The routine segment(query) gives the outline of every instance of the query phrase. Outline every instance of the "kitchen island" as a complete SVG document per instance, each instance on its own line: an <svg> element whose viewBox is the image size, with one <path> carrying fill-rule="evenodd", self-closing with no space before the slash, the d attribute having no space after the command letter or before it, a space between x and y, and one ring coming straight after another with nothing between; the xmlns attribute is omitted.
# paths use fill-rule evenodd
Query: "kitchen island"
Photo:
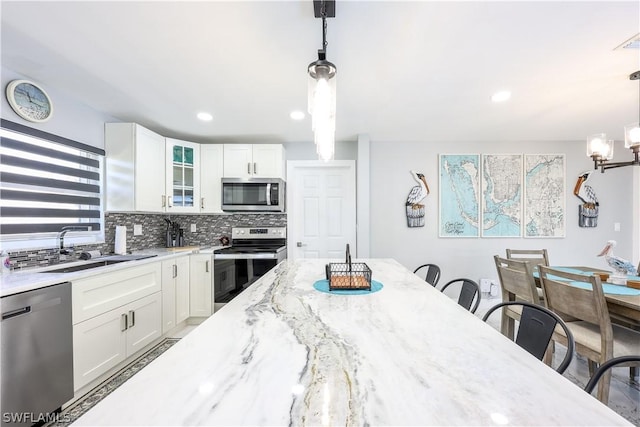
<svg viewBox="0 0 640 427"><path fill-rule="evenodd" d="M314 290L313 283L324 276L323 260L284 261L76 421L75 425L426 425L630 425L626 420L525 351L395 261L388 259L364 260L373 271L373 279L384 284L380 291L364 295L335 295Z"/></svg>

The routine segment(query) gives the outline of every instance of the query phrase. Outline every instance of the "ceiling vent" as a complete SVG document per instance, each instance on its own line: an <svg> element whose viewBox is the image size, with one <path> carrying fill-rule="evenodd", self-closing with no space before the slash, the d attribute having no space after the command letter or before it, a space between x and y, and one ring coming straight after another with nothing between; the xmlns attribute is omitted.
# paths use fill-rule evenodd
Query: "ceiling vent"
<svg viewBox="0 0 640 427"><path fill-rule="evenodd" d="M615 48L614 50L640 49L640 33L638 33Z"/></svg>

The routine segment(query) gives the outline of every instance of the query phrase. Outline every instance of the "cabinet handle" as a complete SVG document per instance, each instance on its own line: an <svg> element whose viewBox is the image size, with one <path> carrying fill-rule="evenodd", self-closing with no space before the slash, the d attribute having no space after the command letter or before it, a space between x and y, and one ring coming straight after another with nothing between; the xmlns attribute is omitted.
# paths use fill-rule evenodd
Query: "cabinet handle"
<svg viewBox="0 0 640 427"><path fill-rule="evenodd" d="M251 174L251 163L248 163L247 166L247 173L250 174Z"/></svg>
<svg viewBox="0 0 640 427"><path fill-rule="evenodd" d="M175 263L173 266L173 278L176 278L178 274L177 271L177 266Z"/></svg>
<svg viewBox="0 0 640 427"><path fill-rule="evenodd" d="M254 174L257 174L257 166L255 165L257 165L254 161L253 168Z"/></svg>
<svg viewBox="0 0 640 427"><path fill-rule="evenodd" d="M173 207L173 199L172 201L173 197L172 196L168 196L167 199L168 203L168 207Z"/></svg>
<svg viewBox="0 0 640 427"><path fill-rule="evenodd" d="M163 208L166 207L166 195L162 195L161 198L162 196L162 206Z"/></svg>
<svg viewBox="0 0 640 427"><path fill-rule="evenodd" d="M127 314L123 313L121 316L121 331L123 332L127 330L128 328L128 321Z"/></svg>
<svg viewBox="0 0 640 427"><path fill-rule="evenodd" d="M201 202L200 205L201 209L204 209L205 208L204 203L204 198L205 197L201 198Z"/></svg>
<svg viewBox="0 0 640 427"><path fill-rule="evenodd" d="M135 326L135 311L131 310L130 310L128 315L129 319L128 328Z"/></svg>
<svg viewBox="0 0 640 427"><path fill-rule="evenodd" d="M209 260L207 260L205 264L205 272L207 272L208 274L209 270Z"/></svg>

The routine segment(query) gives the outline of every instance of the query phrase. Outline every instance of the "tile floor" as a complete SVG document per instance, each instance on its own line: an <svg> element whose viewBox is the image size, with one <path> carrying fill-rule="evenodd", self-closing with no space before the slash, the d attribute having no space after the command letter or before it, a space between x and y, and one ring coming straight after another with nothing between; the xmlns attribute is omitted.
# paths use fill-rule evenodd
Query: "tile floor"
<svg viewBox="0 0 640 427"><path fill-rule="evenodd" d="M637 380L632 382L629 379L629 368L614 368L612 375L610 394L608 406L628 420L634 425L640 426L640 384ZM589 378L589 373L586 359L581 356L576 355L563 375L566 378L581 388L584 388ZM488 309L502 300L498 297L489 298L483 294L483 298L475 314L481 318ZM499 330L500 313L497 310L488 320L488 323ZM558 352L554 357L554 366L556 366L564 355L562 346L558 346Z"/></svg>

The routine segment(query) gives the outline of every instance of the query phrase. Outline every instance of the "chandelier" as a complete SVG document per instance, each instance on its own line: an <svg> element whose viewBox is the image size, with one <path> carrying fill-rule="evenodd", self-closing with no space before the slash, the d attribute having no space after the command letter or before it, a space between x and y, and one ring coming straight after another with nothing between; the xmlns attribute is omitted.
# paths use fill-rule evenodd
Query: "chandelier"
<svg viewBox="0 0 640 427"><path fill-rule="evenodd" d="M322 18L322 48L318 50L318 60L311 63L308 67L309 82L308 87L308 111L312 118L312 129L314 133L314 141L319 158L325 161L333 159L335 147L335 121L336 99L336 66L330 62L326 60L326 49L327 45L326 36L327 25L326 18L335 16L335 0L313 0L315 18Z"/></svg>
<svg viewBox="0 0 640 427"><path fill-rule="evenodd" d="M613 157L614 141L606 139L606 134L602 133L592 135L587 138L587 155L593 159L594 163L594 169L600 168L602 173L608 169L617 168L627 166L640 166L640 91L639 93L639 116L637 122L625 126L625 147L630 149L634 157L634 160L623 162L611 162ZM640 71L636 71L629 76L630 80L640 80Z"/></svg>

